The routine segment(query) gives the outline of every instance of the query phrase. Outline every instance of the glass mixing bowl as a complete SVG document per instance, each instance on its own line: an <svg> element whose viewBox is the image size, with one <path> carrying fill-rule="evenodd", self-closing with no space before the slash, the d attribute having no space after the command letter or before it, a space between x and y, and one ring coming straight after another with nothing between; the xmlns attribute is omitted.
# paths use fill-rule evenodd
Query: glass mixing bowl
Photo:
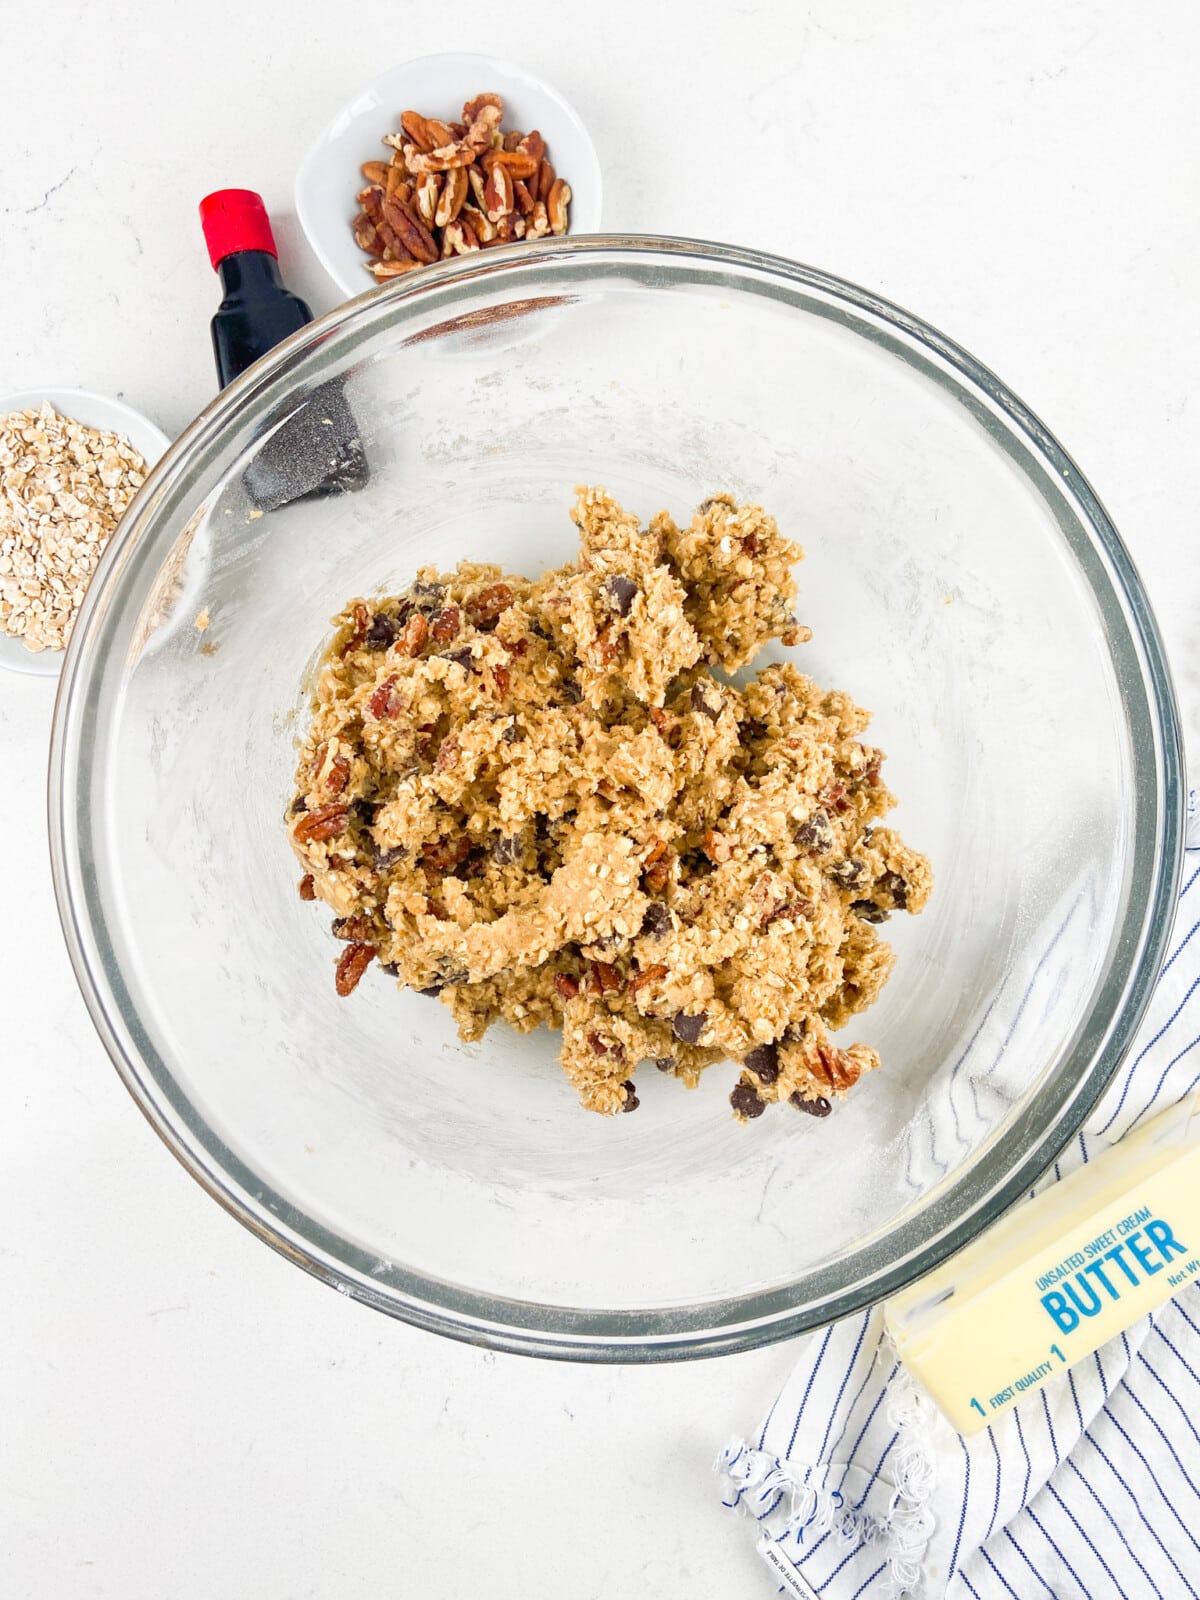
<svg viewBox="0 0 1200 1600"><path fill-rule="evenodd" d="M1092 1107L1131 1036L1159 967L1179 876L1182 802L1177 720L1160 641L1133 566L1095 495L1052 436L985 368L909 314L818 271L744 251L684 241L592 237L467 257L351 303L296 335L219 396L160 463L113 541L75 631L57 707L50 793L54 872L70 952L98 1029L141 1109L197 1180L259 1236L342 1291L425 1327L499 1347L587 1359L660 1359L748 1347L823 1323L889 1294L963 1244L1029 1187ZM899 956L890 987L849 1034L878 1046L884 1063L822 1122L779 1108L746 1127L729 1116L733 1066L711 1068L696 1091L643 1069L638 1114L608 1120L582 1111L555 1063L555 1037L492 1030L481 1045L461 1045L444 1009L372 972L349 1001L335 996L329 916L300 901L284 821L311 671L332 614L349 596L404 587L419 564L480 557L530 575L576 548L568 508L577 482L601 482L644 518L664 505L681 517L717 489L763 502L805 546L799 612L815 637L794 655L806 672L871 707L903 835L933 859L938 883L928 911L885 929ZM290 449L323 424L334 384L356 416L371 476L356 489L263 511L262 481L286 476Z"/></svg>

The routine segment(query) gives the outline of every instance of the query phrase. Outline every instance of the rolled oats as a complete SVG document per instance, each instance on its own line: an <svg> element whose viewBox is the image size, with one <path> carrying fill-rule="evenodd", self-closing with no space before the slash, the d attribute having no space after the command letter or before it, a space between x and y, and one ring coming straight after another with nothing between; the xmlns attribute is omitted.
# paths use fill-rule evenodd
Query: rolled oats
<svg viewBox="0 0 1200 1600"><path fill-rule="evenodd" d="M0 416L0 628L34 652L65 649L76 615L103 548L145 476L145 461L124 436L91 428L58 414L48 403L41 408Z"/></svg>

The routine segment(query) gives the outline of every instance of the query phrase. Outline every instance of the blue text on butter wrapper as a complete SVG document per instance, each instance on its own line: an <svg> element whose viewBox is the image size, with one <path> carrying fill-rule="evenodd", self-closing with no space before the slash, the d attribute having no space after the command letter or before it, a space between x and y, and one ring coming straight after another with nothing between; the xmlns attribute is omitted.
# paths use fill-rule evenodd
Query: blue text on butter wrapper
<svg viewBox="0 0 1200 1600"><path fill-rule="evenodd" d="M1037 1288L1048 1290L1040 1296L1042 1305L1060 1333L1071 1333L1083 1320L1097 1315L1107 1302L1120 1300L1130 1287L1137 1287L1169 1265L1173 1257L1186 1255L1189 1247L1179 1241L1168 1223L1151 1215L1148 1207L1141 1208L1038 1279Z"/></svg>

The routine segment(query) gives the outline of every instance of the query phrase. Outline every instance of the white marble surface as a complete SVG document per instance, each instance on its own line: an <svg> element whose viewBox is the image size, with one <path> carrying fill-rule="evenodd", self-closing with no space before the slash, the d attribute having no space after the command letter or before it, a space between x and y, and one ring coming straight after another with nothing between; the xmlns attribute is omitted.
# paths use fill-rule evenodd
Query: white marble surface
<svg viewBox="0 0 1200 1600"><path fill-rule="evenodd" d="M1200 16L1186 2L959 5L950 0L733 3L712 14L687 0L574 8L530 0L515 11L463 0L452 9L368 0L336 12L312 3L57 3L7 20L0 64L0 392L43 382L120 393L176 433L214 389L206 323L217 298L194 215L200 195L225 184L260 188L275 216L288 281L324 310L334 298L288 215L297 155L338 104L385 61L457 46L513 55L560 85L592 126L606 172L608 225L737 240L789 253L863 283L927 316L995 368L1043 416L1091 476L1141 567L1170 645L1193 753L1200 756L1200 602L1195 463L1200 460L1199 129L1192 108ZM0 976L0 1591L14 1599L192 1600L374 1595L592 1600L771 1594L771 1581L714 1499L709 1462L729 1431L758 1417L789 1364L787 1348L671 1370L584 1369L492 1356L395 1325L325 1290L258 1244L201 1193L144 1126L92 1034L60 944L44 846L44 770L53 686L0 675L0 838L6 840Z"/></svg>

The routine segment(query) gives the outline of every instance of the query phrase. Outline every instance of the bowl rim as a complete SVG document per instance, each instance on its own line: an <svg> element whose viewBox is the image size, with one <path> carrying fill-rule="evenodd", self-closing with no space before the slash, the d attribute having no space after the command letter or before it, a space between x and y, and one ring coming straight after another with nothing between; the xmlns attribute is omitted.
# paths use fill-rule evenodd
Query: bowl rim
<svg viewBox="0 0 1200 1600"><path fill-rule="evenodd" d="M1180 723L1162 641L1135 567L1097 495L1049 430L993 373L946 336L895 304L841 278L780 257L724 244L655 236L613 235L555 239L435 264L416 286L402 279L362 295L294 334L215 398L158 464L114 538L112 558L86 597L59 689L51 743L48 798L52 873L59 914L75 974L97 1030L136 1103L175 1156L214 1198L266 1243L339 1291L418 1326L495 1349L593 1362L653 1362L742 1351L820 1327L881 1301L940 1264L1028 1192L1095 1106L1135 1036L1165 955L1183 863L1185 793ZM232 422L288 388L306 362L318 370L346 325L401 314L405 302L469 289L480 277L515 284L517 294L547 266L618 269L639 261L648 270L673 264L680 277L794 300L802 293L828 301L830 315L869 328L919 368L955 381L962 403L1024 453L1073 505L1087 536L1085 552L1071 551L1106 620L1115 614L1123 631L1108 643L1126 706L1133 760L1130 903L1088 1013L1054 1084L991 1138L1001 1174L950 1221L928 1224L929 1198L916 1216L927 1221L909 1251L848 1285L827 1266L812 1274L821 1290L801 1299L796 1281L688 1306L612 1311L543 1306L464 1288L379 1259L304 1216L241 1163L202 1123L172 1079L156 1080L136 1014L122 1015L120 970L102 942L103 916L80 844L87 810L76 806L83 739L94 732L96 684L88 674L110 591L168 491L189 475L195 457ZM1128 693L1144 700L1145 722L1128 718ZM970 1185L971 1169L949 1181L943 1199ZM904 1237L908 1222L886 1235Z"/></svg>
<svg viewBox="0 0 1200 1600"><path fill-rule="evenodd" d="M512 60L484 53L451 51L433 53L398 62L360 87L330 118L305 152L293 181L293 201L302 232L325 272L344 294L355 299L361 295L360 278L348 279L327 247L327 238L332 235L333 223L322 215L312 196L313 174L326 147L368 113L354 110L359 100L383 90L394 78L447 62L476 63L478 72L523 79L530 88L555 107L579 137L588 167L582 185L572 182L572 209L581 215L583 226L568 230L576 235L598 231L603 209L603 174L596 147L585 122L570 101L549 81ZM425 277L425 268L413 276ZM347 178L347 198L352 194Z"/></svg>

